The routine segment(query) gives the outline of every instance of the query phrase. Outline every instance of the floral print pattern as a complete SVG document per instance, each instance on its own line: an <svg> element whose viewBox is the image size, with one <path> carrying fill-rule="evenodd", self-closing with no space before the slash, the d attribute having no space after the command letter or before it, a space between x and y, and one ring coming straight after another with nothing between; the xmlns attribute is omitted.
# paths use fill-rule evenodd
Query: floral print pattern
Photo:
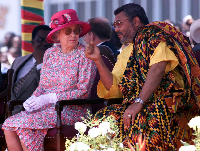
<svg viewBox="0 0 200 151"><path fill-rule="evenodd" d="M81 98L86 98L90 97L91 88L95 78L96 74L96 66L94 62L86 58L84 52L85 46L80 43L77 49L67 54L63 54L61 50L61 46L55 46L48 49L45 53L43 62L43 66L41 72L40 81L39 85L33 94L37 97L44 94L52 93L56 93L58 100L65 100ZM23 111L15 115L8 118L3 124L2 129L16 131L17 134L22 142L27 146L30 151L39 151L43 150L43 141L48 129L56 127L57 117L54 104L48 104L39 109L32 112ZM62 123L71 125L78 121L81 121L81 117L85 116L87 109L90 109L90 106L86 105L79 106L73 105L65 106L62 113Z"/></svg>

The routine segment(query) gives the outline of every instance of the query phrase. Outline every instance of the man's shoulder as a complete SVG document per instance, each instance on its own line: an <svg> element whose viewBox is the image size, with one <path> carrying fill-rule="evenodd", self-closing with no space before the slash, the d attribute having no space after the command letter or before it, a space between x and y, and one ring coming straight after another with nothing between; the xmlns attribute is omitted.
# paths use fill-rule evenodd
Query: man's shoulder
<svg viewBox="0 0 200 151"><path fill-rule="evenodd" d="M14 60L19 60L28 58L34 54L29 54L27 55L18 57Z"/></svg>
<svg viewBox="0 0 200 151"><path fill-rule="evenodd" d="M14 68L20 64L26 61L26 60L31 58L32 54L29 54L29 55L18 57L15 59L13 63L11 68Z"/></svg>

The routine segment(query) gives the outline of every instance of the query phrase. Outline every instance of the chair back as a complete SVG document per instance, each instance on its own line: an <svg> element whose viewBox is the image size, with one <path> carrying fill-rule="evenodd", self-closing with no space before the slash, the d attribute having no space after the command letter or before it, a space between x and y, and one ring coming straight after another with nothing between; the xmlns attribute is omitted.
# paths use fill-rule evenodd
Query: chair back
<svg viewBox="0 0 200 151"><path fill-rule="evenodd" d="M199 65L200 65L200 50L196 50L198 51L194 51L194 54Z"/></svg>
<svg viewBox="0 0 200 151"><path fill-rule="evenodd" d="M2 82L0 90L0 123L3 123L6 117L6 106L7 102L11 99L11 94L12 78L14 70L13 69L9 69L6 74L2 74Z"/></svg>
<svg viewBox="0 0 200 151"><path fill-rule="evenodd" d="M12 80L12 76L14 71L13 69L9 69L6 74L2 74L0 93L0 150L2 150L2 151L6 149L6 143L4 133L2 129L1 130L2 125L6 118L7 117L6 112L6 107L7 101L11 99L11 90Z"/></svg>

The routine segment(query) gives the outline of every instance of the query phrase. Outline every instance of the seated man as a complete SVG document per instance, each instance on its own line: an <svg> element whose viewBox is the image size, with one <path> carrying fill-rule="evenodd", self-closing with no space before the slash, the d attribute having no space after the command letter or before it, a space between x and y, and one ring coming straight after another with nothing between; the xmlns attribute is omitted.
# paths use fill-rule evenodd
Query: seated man
<svg viewBox="0 0 200 151"><path fill-rule="evenodd" d="M52 29L48 27L50 26L44 25L38 25L33 29L32 34L32 40L31 40L34 51L33 53L25 56L16 58L11 67L14 71L12 83L11 99L14 100L19 99L23 99L25 100L29 98L37 87L39 83L40 75L40 70L42 65L44 53L48 48L53 46L53 44L46 41L46 38L49 33ZM13 112L14 115L22 110L22 106L16 106Z"/></svg>
<svg viewBox="0 0 200 151"><path fill-rule="evenodd" d="M180 140L183 140L188 143L192 143L193 130L187 125L190 119L199 114L199 104L200 92L198 91L200 87L199 83L200 79L200 69L196 60L193 56L191 47L185 36L181 32L171 25L165 22L154 22L146 25L144 19L147 18L145 11L140 5L132 3L124 5L115 10L115 20L114 24L116 28L115 30L122 30L122 26L127 26L133 37L133 47L127 65L126 69L122 77L117 77L122 80L118 85L123 95L123 102L120 104L113 105L101 110L97 113L96 117L104 117L107 115L114 115L120 130L119 134L122 138L126 146L127 144L127 139L136 149L136 144L141 133L145 136L146 150L176 150L182 145ZM104 77L114 77L105 70L104 70L98 55L98 48L93 46L88 46L86 52L88 57L95 61L96 64L100 73L104 73L100 79L109 92L114 82L102 78ZM123 33L119 34L121 40L123 37Z"/></svg>

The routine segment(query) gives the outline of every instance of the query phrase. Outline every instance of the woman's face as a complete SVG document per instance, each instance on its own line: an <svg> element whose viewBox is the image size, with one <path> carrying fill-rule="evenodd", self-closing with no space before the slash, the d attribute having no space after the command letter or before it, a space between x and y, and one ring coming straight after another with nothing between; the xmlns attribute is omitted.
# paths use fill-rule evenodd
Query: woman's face
<svg viewBox="0 0 200 151"><path fill-rule="evenodd" d="M61 45L65 45L66 47L75 48L77 46L79 38L79 35L81 31L80 25L74 25L64 28L61 30L59 35L58 36L58 37L60 41Z"/></svg>

